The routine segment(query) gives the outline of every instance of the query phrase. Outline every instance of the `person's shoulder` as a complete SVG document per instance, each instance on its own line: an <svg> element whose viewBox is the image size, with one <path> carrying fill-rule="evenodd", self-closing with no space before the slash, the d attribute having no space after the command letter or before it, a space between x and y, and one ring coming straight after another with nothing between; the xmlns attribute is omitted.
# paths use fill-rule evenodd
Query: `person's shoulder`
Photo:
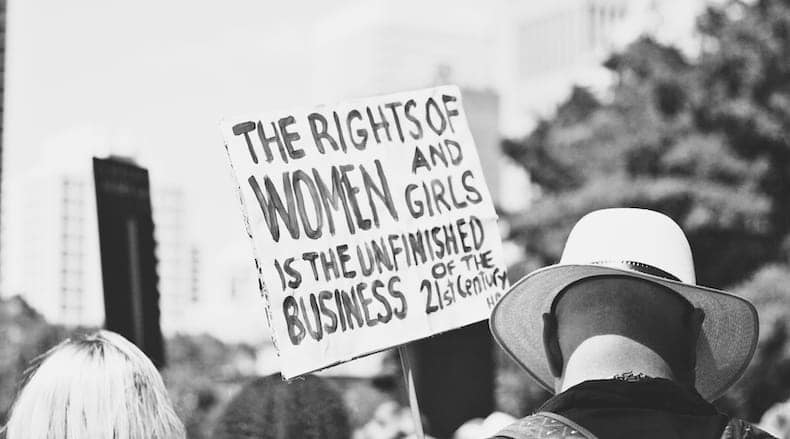
<svg viewBox="0 0 790 439"><path fill-rule="evenodd" d="M730 420L723 433L721 439L777 439L776 437L746 421L736 418Z"/></svg>
<svg viewBox="0 0 790 439"><path fill-rule="evenodd" d="M545 412L541 412L522 418L513 423L496 434L490 439L530 439L534 438L549 439L585 439L594 437L583 428L572 421L557 414Z"/></svg>

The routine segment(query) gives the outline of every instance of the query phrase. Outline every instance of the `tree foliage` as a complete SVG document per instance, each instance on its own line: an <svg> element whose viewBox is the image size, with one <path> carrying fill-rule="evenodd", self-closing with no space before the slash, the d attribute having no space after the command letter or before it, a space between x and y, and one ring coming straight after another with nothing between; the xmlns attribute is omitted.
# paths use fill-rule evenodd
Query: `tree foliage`
<svg viewBox="0 0 790 439"><path fill-rule="evenodd" d="M750 298L754 302L760 313L760 338L753 361L742 379L730 390L727 398L720 402L723 408L753 420L758 420L764 412L776 403L790 398L790 303L787 286L790 285L790 269L785 265L771 264L760 269L753 277L736 288L735 292Z"/></svg>
<svg viewBox="0 0 790 439"><path fill-rule="evenodd" d="M513 218L512 238L523 244L530 259L546 265L557 261L570 228L586 212L603 207L643 207L664 212L678 221L688 235L696 259L698 284L722 288L735 286L767 264L786 264L790 240L790 0L757 0L749 3L732 0L708 9L699 19L700 53L691 60L675 49L644 36L604 63L615 79L606 99L598 99L585 89L576 87L554 116L541 121L524 139L504 141L504 151L525 167L544 195L525 214ZM752 374L753 383L734 391L742 402L726 406L752 419L783 395L767 391L763 377ZM770 366L762 362L789 358L784 323L777 319L760 342L765 348L752 370ZM770 379L790 387L790 367L771 369L782 376ZM784 289L777 300L783 303L789 299ZM769 349L771 342L778 345L775 352ZM753 282L764 282L758 275Z"/></svg>
<svg viewBox="0 0 790 439"><path fill-rule="evenodd" d="M7 413L19 389L22 379L32 360L42 354L68 336L71 332L60 326L48 324L44 318L19 297L13 297L6 299L0 299L0 426L5 424Z"/></svg>

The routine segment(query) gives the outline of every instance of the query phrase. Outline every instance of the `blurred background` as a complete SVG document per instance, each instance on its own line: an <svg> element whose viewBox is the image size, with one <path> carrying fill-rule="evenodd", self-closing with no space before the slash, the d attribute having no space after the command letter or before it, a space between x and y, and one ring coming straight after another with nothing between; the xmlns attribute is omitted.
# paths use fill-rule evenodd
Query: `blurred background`
<svg viewBox="0 0 790 439"><path fill-rule="evenodd" d="M0 425L27 362L76 329L112 325L108 306L114 300L101 266L109 243L100 241L97 200L92 157L111 157L113 162L146 169L145 192L152 218L149 280L138 293L149 298L134 317L137 327L160 328L162 343L146 352L157 360L191 438L210 438L216 419L243 384L280 370L261 309L251 249L246 237L219 128L223 116L319 104L450 83L458 84L490 189L497 206L512 281L531 270L557 261L570 226L590 209L625 205L659 210L675 218L691 238L700 284L730 290L752 298L761 314L760 345L747 374L716 404L725 412L753 421L782 436L790 423L790 239L790 1L556 0L548 3L507 0L357 0L286 2L241 0L232 2L150 1L119 3L90 0L2 0L2 151L0 197ZM436 438L485 437L497 425L528 413L549 397L494 346L483 323L413 345L419 394L427 429ZM390 439L411 431L397 356L389 351L319 373L341 394L355 438Z"/></svg>

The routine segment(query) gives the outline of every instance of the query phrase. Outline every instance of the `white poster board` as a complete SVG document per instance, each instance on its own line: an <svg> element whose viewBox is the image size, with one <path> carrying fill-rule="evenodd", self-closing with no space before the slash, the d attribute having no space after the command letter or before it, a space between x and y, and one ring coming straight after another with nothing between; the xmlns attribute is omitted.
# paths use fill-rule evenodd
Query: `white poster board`
<svg viewBox="0 0 790 439"><path fill-rule="evenodd" d="M225 120L221 123L229 159L237 181L240 201L253 247L265 309L280 358L283 377L289 378L486 319L507 285L495 210L483 177L481 166L462 106L462 98L458 87L446 86L365 99L299 111L274 112Z"/></svg>

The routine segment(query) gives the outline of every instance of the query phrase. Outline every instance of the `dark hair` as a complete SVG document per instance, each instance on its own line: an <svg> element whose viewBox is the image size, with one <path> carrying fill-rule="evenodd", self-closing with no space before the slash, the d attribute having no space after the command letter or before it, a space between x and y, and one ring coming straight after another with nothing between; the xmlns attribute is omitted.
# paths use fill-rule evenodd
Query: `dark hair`
<svg viewBox="0 0 790 439"><path fill-rule="evenodd" d="M238 394L233 397L218 420L213 437L217 439L282 439L293 438L316 439L348 439L351 435L348 417L342 397L332 384L325 379L310 375L285 383L279 374L253 380L246 384Z"/></svg>

